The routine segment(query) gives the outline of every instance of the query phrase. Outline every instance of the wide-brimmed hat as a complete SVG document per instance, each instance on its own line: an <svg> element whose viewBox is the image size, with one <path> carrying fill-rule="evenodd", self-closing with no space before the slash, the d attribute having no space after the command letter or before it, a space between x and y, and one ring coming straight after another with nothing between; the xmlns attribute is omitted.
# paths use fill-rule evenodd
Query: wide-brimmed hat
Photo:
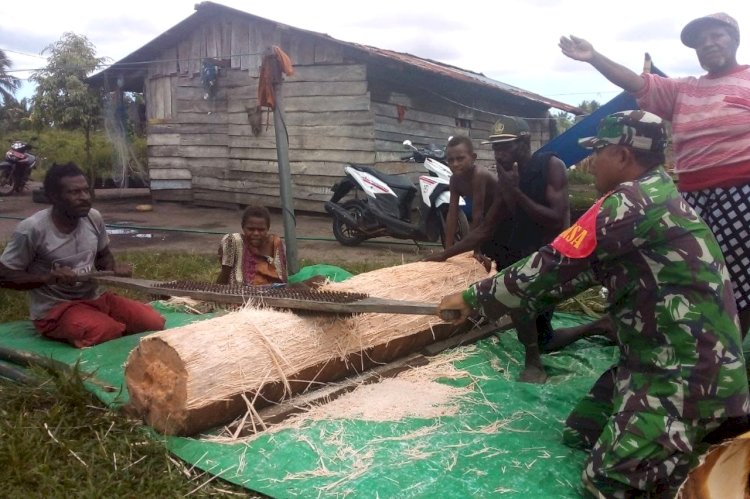
<svg viewBox="0 0 750 499"><path fill-rule="evenodd" d="M654 114L639 110L629 110L611 114L602 119L597 129L597 135L580 139L579 145L587 149L595 149L609 145L624 145L638 150L654 152L662 152L666 146L666 131L663 120Z"/></svg>
<svg viewBox="0 0 750 499"><path fill-rule="evenodd" d="M680 36L682 43L691 48L696 48L697 42L697 37L704 28L712 25L717 26L722 26L730 28L734 33L738 42L740 38L738 22L726 13L716 13L695 19L687 24L683 29Z"/></svg>
<svg viewBox="0 0 750 499"><path fill-rule="evenodd" d="M528 123L524 119L516 117L501 115L495 123L487 140L482 142L482 144L492 144L508 142L515 140L521 137L530 135Z"/></svg>

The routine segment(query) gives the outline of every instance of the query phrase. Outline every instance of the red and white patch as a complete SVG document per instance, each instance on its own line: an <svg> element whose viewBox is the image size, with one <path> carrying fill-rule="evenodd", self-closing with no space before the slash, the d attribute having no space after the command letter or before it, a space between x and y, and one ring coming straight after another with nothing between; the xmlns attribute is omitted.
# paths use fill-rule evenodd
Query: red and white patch
<svg viewBox="0 0 750 499"><path fill-rule="evenodd" d="M597 244L596 237L596 220L601 206L607 195L600 198L595 204L570 227L555 238L551 244L553 248L565 256L571 258L585 258L592 254L595 249Z"/></svg>

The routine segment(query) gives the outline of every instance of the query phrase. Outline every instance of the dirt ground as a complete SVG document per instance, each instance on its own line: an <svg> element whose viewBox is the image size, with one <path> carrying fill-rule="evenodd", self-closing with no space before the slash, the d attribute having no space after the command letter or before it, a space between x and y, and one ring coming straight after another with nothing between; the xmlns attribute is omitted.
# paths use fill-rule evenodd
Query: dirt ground
<svg viewBox="0 0 750 499"><path fill-rule="evenodd" d="M239 231L241 212L239 207L235 210L191 206L187 204L171 202L152 202L148 189L103 189L97 191L94 205L102 214L106 223L124 227L110 228L111 246L115 253L127 250L146 250L150 249L183 251L215 255L221 236L226 233ZM306 212L297 214L298 257L318 263L332 263L367 261L383 265L394 265L399 263L416 261L439 248L432 246L419 249L413 242L382 238L366 242L357 247L344 247L333 238L330 218L326 215ZM39 187L39 183L31 182L25 193L0 198L0 245L7 241L20 220L47 206L32 202L32 190ZM271 231L283 236L284 230L281 212L273 209ZM151 204L154 210L145 212L136 210L136 205Z"/></svg>

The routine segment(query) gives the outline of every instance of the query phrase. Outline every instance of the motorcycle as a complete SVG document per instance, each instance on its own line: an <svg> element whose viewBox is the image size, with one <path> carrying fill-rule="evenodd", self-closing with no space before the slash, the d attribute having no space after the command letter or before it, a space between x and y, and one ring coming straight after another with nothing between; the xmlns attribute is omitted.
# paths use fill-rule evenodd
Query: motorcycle
<svg viewBox="0 0 750 499"><path fill-rule="evenodd" d="M0 196L6 196L16 193L22 192L31 174L37 163L37 158L28 152L34 146L21 141L15 141L11 145L5 156L5 161L0 162Z"/></svg>
<svg viewBox="0 0 750 499"><path fill-rule="evenodd" d="M410 179L397 175L385 174L372 167L351 164L345 167L346 178L332 186L333 195L324 208L333 218L332 227L335 238L344 246L356 246L366 240L378 237L391 237L399 239L410 239L417 242L440 242L444 247L446 242L445 229L450 200L449 183L451 171L440 159L444 158L444 151L435 148L427 149L414 147L409 140L403 144L412 150L410 155L400 158L404 161L422 162L429 175L419 176L417 187ZM463 210L459 210L458 222L454 241L458 241L469 232L469 223ZM418 191L420 195L418 220L412 220L412 208ZM342 201L344 197L353 191L356 197ZM465 205L465 200L459 199L459 206Z"/></svg>
<svg viewBox="0 0 750 499"><path fill-rule="evenodd" d="M449 182L452 172L449 167L444 163L445 159L445 150L432 146L429 148L418 148L408 139L403 142L404 147L412 150L411 155L402 157L402 161L411 162L421 162L431 176L435 176Z"/></svg>

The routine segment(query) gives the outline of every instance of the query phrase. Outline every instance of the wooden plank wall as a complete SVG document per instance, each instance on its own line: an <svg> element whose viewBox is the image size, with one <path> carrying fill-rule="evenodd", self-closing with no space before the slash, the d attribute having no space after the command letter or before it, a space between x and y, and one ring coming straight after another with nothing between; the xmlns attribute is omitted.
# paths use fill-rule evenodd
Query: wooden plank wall
<svg viewBox="0 0 750 499"><path fill-rule="evenodd" d="M407 138L420 145L434 144L443 146L450 135L466 134L474 140L480 164L495 167L491 149L479 143L486 138L498 113L544 117L547 109L514 106L513 97L501 105L483 96L462 97L465 87L451 89L429 76L389 69L326 39L281 29L273 22L218 18L203 25L173 47L167 47L151 67L145 87L149 123L148 138L151 187L155 199L190 200L200 205L231 206L255 203L280 208L278 173L273 116L263 110L261 132L254 136L247 112L256 109L258 77L262 56L271 45L278 45L291 57L296 74L284 77L283 100L290 147L289 153L296 209L323 212L323 204L330 196L330 187L343 176L343 167L349 163L375 165L389 173L407 173L414 179L423 172L421 165L401 163L400 157L408 153L401 143ZM219 72L216 97L205 99L200 76L202 60L208 57L220 59L227 65ZM548 139L548 126L544 120L529 121L535 131L533 149ZM463 128L459 119L470 121L470 128ZM399 118L399 105L406 112ZM458 104L470 100L472 106Z"/></svg>
<svg viewBox="0 0 750 499"><path fill-rule="evenodd" d="M191 200L197 204L231 206L257 203L280 208L278 169L273 115L263 110L261 132L257 137L253 134L248 115L257 105L258 74L263 52L272 44L280 45L295 65L295 75L284 77L283 103L290 144L289 154L295 198L295 209L323 212L323 203L330 198L332 185L343 177L343 166L349 163L373 164L375 160L375 142L371 104L365 65L344 64L341 46L325 40L296 36L277 30L274 23L249 23L238 20L218 20L212 24L206 24L168 53L173 53L176 62L168 67L161 63L153 65L146 87L149 124L148 142L152 192L156 200ZM228 63L218 76L217 93L214 98L204 99L200 76L201 60L205 57L216 57ZM166 81L171 84L171 93L167 96Z"/></svg>
<svg viewBox="0 0 750 499"><path fill-rule="evenodd" d="M395 162L404 154L403 140L409 139L416 145L426 146L432 144L444 147L450 136L465 135L471 138L478 156L477 163L494 169L494 157L490 146L481 144L488 137L499 113L526 117L532 133L531 147L534 151L550 139L549 125L545 109L532 109L515 106L511 103L498 104L474 95L470 104L461 105L458 97L450 95L437 81L433 87L435 91L430 92L402 81L397 83L390 79L372 78L370 83L373 100L374 122L376 145L376 158L378 162ZM399 106L403 114L399 117Z"/></svg>

